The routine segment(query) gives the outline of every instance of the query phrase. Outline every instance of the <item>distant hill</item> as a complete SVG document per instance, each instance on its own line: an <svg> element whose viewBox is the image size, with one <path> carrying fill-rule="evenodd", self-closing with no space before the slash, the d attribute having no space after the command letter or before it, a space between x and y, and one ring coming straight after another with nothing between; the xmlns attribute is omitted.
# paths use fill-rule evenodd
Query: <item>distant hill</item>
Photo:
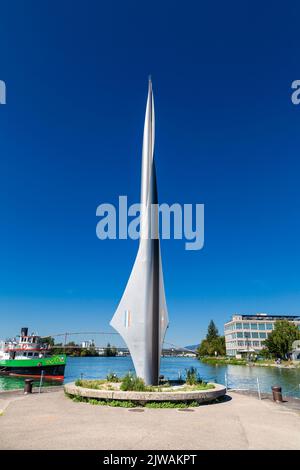
<svg viewBox="0 0 300 470"><path fill-rule="evenodd" d="M195 345L190 345L184 346L184 348L192 350L196 350L199 346L199 344L193 344Z"/></svg>

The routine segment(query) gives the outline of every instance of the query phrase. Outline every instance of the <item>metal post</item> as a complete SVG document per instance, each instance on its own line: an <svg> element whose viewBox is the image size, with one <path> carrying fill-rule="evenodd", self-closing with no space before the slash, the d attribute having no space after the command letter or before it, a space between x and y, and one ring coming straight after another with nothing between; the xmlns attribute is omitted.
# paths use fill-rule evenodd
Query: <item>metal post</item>
<svg viewBox="0 0 300 470"><path fill-rule="evenodd" d="M41 374L39 386L39 393L41 393L41 389L43 380L44 371L42 369Z"/></svg>
<svg viewBox="0 0 300 470"><path fill-rule="evenodd" d="M258 396L259 400L261 400L261 396L260 387L258 376L257 378L257 382Z"/></svg>

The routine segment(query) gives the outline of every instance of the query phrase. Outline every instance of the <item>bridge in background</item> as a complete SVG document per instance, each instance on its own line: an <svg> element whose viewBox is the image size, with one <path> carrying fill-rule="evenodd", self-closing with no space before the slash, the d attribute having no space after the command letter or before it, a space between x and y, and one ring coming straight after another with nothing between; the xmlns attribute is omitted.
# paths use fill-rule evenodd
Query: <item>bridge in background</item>
<svg viewBox="0 0 300 470"><path fill-rule="evenodd" d="M63 344L51 346L51 349L59 348L68 350L69 349L86 349L86 347L79 345L68 345L67 343L69 338L77 335L84 336L91 335L96 336L98 335L103 336L114 336L121 337L117 332L111 332L98 331L94 332L72 332L58 333L44 336L44 338L52 337L51 338L61 338L64 340L62 342ZM164 342L163 355L178 355L179 353L196 355L195 349L193 350L167 342ZM110 345L112 347L116 350L118 354L122 355L129 355L129 350L125 347L117 347ZM100 353L105 351L104 350L108 348L107 344L102 346L94 345L95 349Z"/></svg>

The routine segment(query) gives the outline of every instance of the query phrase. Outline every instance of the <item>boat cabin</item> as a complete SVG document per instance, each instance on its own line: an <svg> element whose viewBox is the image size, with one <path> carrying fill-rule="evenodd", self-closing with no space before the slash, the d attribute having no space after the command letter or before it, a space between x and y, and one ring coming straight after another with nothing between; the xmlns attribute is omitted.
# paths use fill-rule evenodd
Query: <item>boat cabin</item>
<svg viewBox="0 0 300 470"><path fill-rule="evenodd" d="M3 342L0 346L0 359L35 359L44 357L48 348L47 345L43 344L41 337L33 333L30 336L28 333L28 328L21 328L21 334L18 341L15 339Z"/></svg>

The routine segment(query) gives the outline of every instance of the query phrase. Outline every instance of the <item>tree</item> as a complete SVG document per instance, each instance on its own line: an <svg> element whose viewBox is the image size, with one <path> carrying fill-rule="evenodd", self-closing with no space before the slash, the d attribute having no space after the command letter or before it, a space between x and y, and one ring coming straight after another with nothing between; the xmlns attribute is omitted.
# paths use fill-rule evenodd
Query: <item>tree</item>
<svg viewBox="0 0 300 470"><path fill-rule="evenodd" d="M43 337L42 339L42 343L48 346L49 347L53 346L54 344L54 338L50 336L46 337Z"/></svg>
<svg viewBox="0 0 300 470"><path fill-rule="evenodd" d="M224 356L226 353L225 341L225 337L224 336L220 336L210 341L206 339L202 340L202 341L197 351L198 355L201 356L212 356L219 355Z"/></svg>
<svg viewBox="0 0 300 470"><path fill-rule="evenodd" d="M54 355L64 354L65 352L65 348L64 350L63 345L62 343L58 343L54 345L56 346L54 347L50 350L50 352L53 356Z"/></svg>
<svg viewBox="0 0 300 470"><path fill-rule="evenodd" d="M99 356L99 355L94 346L91 346L91 347L87 349L87 356L94 357Z"/></svg>
<svg viewBox="0 0 300 470"><path fill-rule="evenodd" d="M65 346L64 352L69 356L73 357L77 357L80 356L81 350L78 344L77 344L73 341L69 341Z"/></svg>
<svg viewBox="0 0 300 470"><path fill-rule="evenodd" d="M198 356L206 356L225 355L226 353L225 341L225 337L219 335L218 330L212 319L208 325L208 329L206 337L200 344L197 351Z"/></svg>
<svg viewBox="0 0 300 470"><path fill-rule="evenodd" d="M109 357L113 356L117 356L116 355L117 352L115 346L111 347L110 343L108 343L106 349L105 347L104 355Z"/></svg>
<svg viewBox="0 0 300 470"><path fill-rule="evenodd" d="M225 340L225 336L218 336L218 337L214 339L211 343L211 349L213 350L213 354L218 353L216 354L222 356L226 355L226 349Z"/></svg>
<svg viewBox="0 0 300 470"><path fill-rule="evenodd" d="M300 333L296 325L286 320L275 321L275 327L273 331L269 335L264 344L267 349L272 356L278 357L283 359L287 357L288 352L292 349L292 345L293 341L300 339Z"/></svg>
<svg viewBox="0 0 300 470"><path fill-rule="evenodd" d="M218 330L213 320L211 320L208 326L208 329L206 337L207 341L211 342L213 340L219 337L219 336Z"/></svg>
<svg viewBox="0 0 300 470"><path fill-rule="evenodd" d="M209 344L208 340L204 339L205 340L202 340L197 350L197 354L201 357L205 356L210 355L209 348Z"/></svg>

